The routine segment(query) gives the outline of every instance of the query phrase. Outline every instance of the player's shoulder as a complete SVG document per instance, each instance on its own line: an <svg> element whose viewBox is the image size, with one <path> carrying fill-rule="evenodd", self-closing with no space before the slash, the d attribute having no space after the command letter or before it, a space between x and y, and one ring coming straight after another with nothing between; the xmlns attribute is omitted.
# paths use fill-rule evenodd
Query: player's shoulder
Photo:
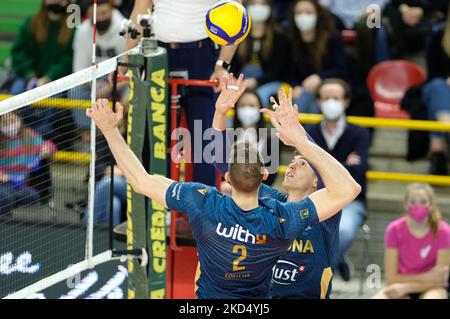
<svg viewBox="0 0 450 319"><path fill-rule="evenodd" d="M173 184L172 193L174 193L184 191L189 191L193 193L199 194L203 196L209 196L218 194L218 192L216 188L201 183L195 182L176 182Z"/></svg>
<svg viewBox="0 0 450 319"><path fill-rule="evenodd" d="M286 202L273 199L266 199L273 207L275 211L281 214L287 214L296 213L300 214L300 216L304 217L308 216L310 211L316 209L312 201L309 197L307 197L301 201L291 202Z"/></svg>

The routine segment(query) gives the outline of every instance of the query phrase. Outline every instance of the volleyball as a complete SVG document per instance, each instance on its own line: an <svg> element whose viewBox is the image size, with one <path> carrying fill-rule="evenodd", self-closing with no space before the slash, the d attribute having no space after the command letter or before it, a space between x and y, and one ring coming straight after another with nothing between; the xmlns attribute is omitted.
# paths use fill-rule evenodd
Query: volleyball
<svg viewBox="0 0 450 319"><path fill-rule="evenodd" d="M207 12L205 20L205 27L209 37L216 43L223 46L237 44L243 41L249 33L251 26L251 20L244 6L239 3L232 1L222 1L217 4Z"/></svg>

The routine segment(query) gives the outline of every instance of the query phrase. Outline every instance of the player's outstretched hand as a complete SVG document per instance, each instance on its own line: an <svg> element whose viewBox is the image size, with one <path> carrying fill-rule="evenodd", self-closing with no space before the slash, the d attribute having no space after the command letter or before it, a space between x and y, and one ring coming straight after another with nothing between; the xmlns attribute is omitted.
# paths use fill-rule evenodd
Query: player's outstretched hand
<svg viewBox="0 0 450 319"><path fill-rule="evenodd" d="M236 103L240 97L245 91L247 86L247 82L244 78L243 73L237 79L233 79L235 78L231 72L229 75L223 78L223 81L221 81L220 88L221 92L216 102L216 112L221 112L219 113L225 114L234 107Z"/></svg>
<svg viewBox="0 0 450 319"><path fill-rule="evenodd" d="M102 133L105 134L117 128L123 117L123 107L120 103L116 103L117 112L113 112L109 106L109 101L106 99L98 99L97 102L92 105L92 107L86 110L86 115L93 120Z"/></svg>
<svg viewBox="0 0 450 319"><path fill-rule="evenodd" d="M285 145L294 146L298 145L299 142L304 142L308 141L306 132L302 125L299 123L298 116L299 114L297 105L292 105L292 89L289 90L288 97L283 89L280 89L278 93L279 104L274 111L265 108L260 110L261 112L269 115L273 126L277 129L277 135ZM277 104L273 96L270 99L272 103Z"/></svg>

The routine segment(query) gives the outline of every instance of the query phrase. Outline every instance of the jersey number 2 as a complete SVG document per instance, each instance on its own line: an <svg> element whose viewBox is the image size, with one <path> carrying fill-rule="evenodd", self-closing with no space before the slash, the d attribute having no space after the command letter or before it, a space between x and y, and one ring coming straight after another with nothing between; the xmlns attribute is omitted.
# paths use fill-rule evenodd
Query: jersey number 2
<svg viewBox="0 0 450 319"><path fill-rule="evenodd" d="M240 256L233 261L233 271L238 271L245 270L245 266L239 266L239 263L245 259L247 258L247 249L245 246L239 245L235 245L233 248L233 253L236 254L240 254Z"/></svg>

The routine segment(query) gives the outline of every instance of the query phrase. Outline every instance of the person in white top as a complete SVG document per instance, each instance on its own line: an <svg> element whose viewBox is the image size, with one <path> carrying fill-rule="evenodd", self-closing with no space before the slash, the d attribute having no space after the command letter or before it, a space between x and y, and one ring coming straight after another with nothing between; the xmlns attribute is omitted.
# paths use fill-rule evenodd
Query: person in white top
<svg viewBox="0 0 450 319"><path fill-rule="evenodd" d="M135 22L138 14L146 14L148 9L153 9L153 30L160 46L167 48L169 69L183 69L188 71L189 78L203 80L211 79L221 81L227 74L237 46L226 46L220 48L209 39L204 26L207 11L220 1L218 0L137 0L130 18ZM203 131L211 126L214 113L215 100L218 89L191 87L182 105L185 108L189 131L193 132L194 126L194 120L201 120ZM194 163L194 181L209 185L215 185L215 170L212 165L204 163ZM128 49L137 45L138 40L128 39ZM197 150L192 140L192 150ZM207 142L204 143L199 150L203 150Z"/></svg>
<svg viewBox="0 0 450 319"><path fill-rule="evenodd" d="M122 20L124 19L123 15L112 5L110 0L97 0L97 26L96 49L96 59L97 63L118 55L126 50L126 39L120 37L119 34ZM81 23L79 27L75 32L73 44L74 55L73 64L73 73L88 67L92 65L92 47L86 44L91 41L93 32L92 17L92 5L88 10L88 19Z"/></svg>
<svg viewBox="0 0 450 319"><path fill-rule="evenodd" d="M126 39L120 37L119 33L123 16L114 6L114 0L97 0L97 23L96 46L96 62L98 63L118 55L126 50ZM91 66L92 62L92 46L88 44L92 42L93 28L92 22L93 12L92 0L87 12L87 19L76 29L74 37L73 46L74 55L73 60L73 73ZM77 127L83 131L82 136L86 135L83 140L88 141L87 133L90 127L90 121L86 116L84 110L80 109L73 109L72 111ZM97 80L97 98L110 98L112 91L112 85L106 77ZM69 98L90 100L91 86L87 84L81 87L69 91ZM118 90L121 96L125 96L127 91L125 87L126 83L118 83Z"/></svg>

